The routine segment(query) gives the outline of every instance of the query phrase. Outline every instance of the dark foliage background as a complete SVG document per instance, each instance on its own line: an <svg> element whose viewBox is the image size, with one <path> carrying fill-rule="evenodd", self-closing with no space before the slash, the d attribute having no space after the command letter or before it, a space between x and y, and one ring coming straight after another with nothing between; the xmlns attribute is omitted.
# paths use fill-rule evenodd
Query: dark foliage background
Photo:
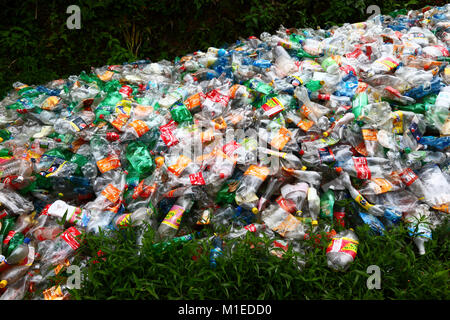
<svg viewBox="0 0 450 320"><path fill-rule="evenodd" d="M0 15L0 98L4 97L14 81L20 81L30 85L41 84L54 79L65 78L72 74L78 74L83 70L89 70L92 65L97 67L107 64L120 64L124 62L147 58L153 61L164 59L171 59L196 50L205 50L211 46L219 47L252 35L259 36L262 31L273 32L282 24L286 27L328 27L334 24L363 21L371 15L365 11L371 5L378 5L384 15L399 9L417 9L429 5L445 5L445 0L424 1L416 0L403 1L389 0L240 0L160 0L156 1L134 0L63 1L49 0L24 0L20 1L9 1L1 6ZM66 12L68 5L78 5L81 10L81 29L67 29L66 22L69 16Z"/></svg>

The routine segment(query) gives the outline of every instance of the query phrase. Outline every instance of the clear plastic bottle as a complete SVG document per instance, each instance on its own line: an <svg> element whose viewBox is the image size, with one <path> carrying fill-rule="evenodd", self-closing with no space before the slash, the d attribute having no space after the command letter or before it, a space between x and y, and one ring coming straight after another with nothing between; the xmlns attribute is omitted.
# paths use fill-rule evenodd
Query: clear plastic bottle
<svg viewBox="0 0 450 320"><path fill-rule="evenodd" d="M301 182L300 183L294 184L288 184L283 186L280 191L284 199L291 200L295 204L296 210L296 214L297 216L301 216L303 212L303 206L305 201L307 197L309 186L307 183Z"/></svg>
<svg viewBox="0 0 450 320"><path fill-rule="evenodd" d="M9 265L13 265L18 264L26 258L28 257L29 249L29 244L31 240L30 238L25 238L22 244L21 244L15 248L7 258L6 261Z"/></svg>

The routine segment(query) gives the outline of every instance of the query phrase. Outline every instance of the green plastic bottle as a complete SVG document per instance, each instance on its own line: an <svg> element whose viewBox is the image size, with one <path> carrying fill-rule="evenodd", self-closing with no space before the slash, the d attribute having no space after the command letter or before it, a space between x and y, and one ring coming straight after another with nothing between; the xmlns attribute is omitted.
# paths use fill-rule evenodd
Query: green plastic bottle
<svg viewBox="0 0 450 320"><path fill-rule="evenodd" d="M4 251L6 249L6 255L4 256L8 257L16 247L23 243L25 238L24 234L21 232L16 232L7 245L7 249L3 247Z"/></svg>
<svg viewBox="0 0 450 320"><path fill-rule="evenodd" d="M333 216L333 212L335 200L335 196L333 190L328 190L322 194L320 198L320 217L323 218L327 219L332 222Z"/></svg>
<svg viewBox="0 0 450 320"><path fill-rule="evenodd" d="M78 154L73 154L73 155L70 160L70 162L75 163L78 165L78 166L75 172L74 171L74 175L81 176L83 175L81 169L89 160L88 158L82 155Z"/></svg>
<svg viewBox="0 0 450 320"><path fill-rule="evenodd" d="M193 120L192 114L190 112L187 108L183 103L177 103L171 107L170 112L173 120L178 123L187 122L189 122Z"/></svg>
<svg viewBox="0 0 450 320"><path fill-rule="evenodd" d="M153 159L150 154L146 145L139 141L134 141L129 143L126 149L126 156L130 164L133 168L139 175L145 173L149 173L155 166Z"/></svg>
<svg viewBox="0 0 450 320"><path fill-rule="evenodd" d="M356 121L361 114L363 107L367 105L368 103L368 96L367 92L359 92L355 97L352 103L352 111L355 116Z"/></svg>
<svg viewBox="0 0 450 320"><path fill-rule="evenodd" d="M414 103L416 104L406 105L401 105L397 106L397 109L404 111L408 111L416 113L424 114L428 105L421 103Z"/></svg>
<svg viewBox="0 0 450 320"><path fill-rule="evenodd" d="M227 183L223 184L221 188L217 194L216 199L216 203L221 204L234 204L235 202L235 190L234 192L230 192L230 185L227 181Z"/></svg>
<svg viewBox="0 0 450 320"><path fill-rule="evenodd" d="M0 149L0 158L7 158L12 156L12 152L9 150L5 148L4 149Z"/></svg>
<svg viewBox="0 0 450 320"><path fill-rule="evenodd" d="M315 80L310 80L305 86L309 91L313 92L317 91L321 89L324 83L323 81Z"/></svg>
<svg viewBox="0 0 450 320"><path fill-rule="evenodd" d="M10 139L11 135L11 133L6 129L0 129L0 142L2 142Z"/></svg>
<svg viewBox="0 0 450 320"><path fill-rule="evenodd" d="M305 58L309 58L313 59L318 58L318 56L314 56L308 53L301 48L297 50L297 52L296 56L300 59Z"/></svg>
<svg viewBox="0 0 450 320"><path fill-rule="evenodd" d="M15 217L7 217L2 220L2 226L0 232L0 255L4 251L2 247L3 247L3 241L7 235L12 229L14 227L15 221Z"/></svg>

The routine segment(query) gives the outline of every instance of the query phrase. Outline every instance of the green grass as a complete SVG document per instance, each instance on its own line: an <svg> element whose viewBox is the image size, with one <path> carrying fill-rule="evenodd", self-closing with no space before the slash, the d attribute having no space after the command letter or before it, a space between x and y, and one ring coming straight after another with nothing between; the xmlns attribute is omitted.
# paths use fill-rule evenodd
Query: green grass
<svg viewBox="0 0 450 320"><path fill-rule="evenodd" d="M269 253L270 239L264 238L261 245L252 249L248 244L261 242L262 238L257 238L251 234L247 235L246 241L239 241L232 255L225 254L219 261L217 269L213 270L209 265L210 242L198 240L181 245L168 247L163 251L151 247L152 232L147 233L140 256L135 245L135 230L131 228L112 234L88 235L82 252L101 262L94 264L90 263L84 270L86 276L81 289L71 291L73 299L94 299L107 300L111 299L134 300L154 299L171 300L183 299L194 300L204 299L239 300L264 299L277 300L342 299L348 300L361 299L406 299L410 300L423 299L449 299L449 266L448 257L449 249L448 226L439 227L434 233L433 240L426 243L427 254L419 256L414 244L409 238L406 230L402 225L383 236L371 236L366 227L356 227L360 242L356 259L347 272L335 272L327 267L324 247L310 247L306 252L306 266L300 271L294 263L293 257L299 255L289 250L282 260ZM381 289L368 290L366 282L370 275L366 271L369 265L378 265L381 271ZM100 248L105 254L106 261L99 260L96 254ZM321 245L326 246L325 239ZM194 261L193 256L199 257Z"/></svg>

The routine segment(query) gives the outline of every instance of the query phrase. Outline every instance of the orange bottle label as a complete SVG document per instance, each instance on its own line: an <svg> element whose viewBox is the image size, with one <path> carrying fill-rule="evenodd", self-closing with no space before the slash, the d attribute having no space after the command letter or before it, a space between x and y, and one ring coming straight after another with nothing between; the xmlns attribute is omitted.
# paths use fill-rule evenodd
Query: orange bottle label
<svg viewBox="0 0 450 320"><path fill-rule="evenodd" d="M107 71L100 75L98 75L98 78L103 81L110 81L112 78L114 74L114 72L107 70Z"/></svg>
<svg viewBox="0 0 450 320"><path fill-rule="evenodd" d="M120 194L121 193L120 190L111 184L107 184L109 185L103 190L101 194L106 198L113 203L115 203L119 200Z"/></svg>
<svg viewBox="0 0 450 320"><path fill-rule="evenodd" d="M288 214L286 218L277 226L272 230L276 232L282 236L285 236L285 234L295 229L301 222L291 214Z"/></svg>
<svg viewBox="0 0 450 320"><path fill-rule="evenodd" d="M375 192L378 194L386 193L392 189L392 185L388 180L381 178L375 178L370 181L373 181L375 184Z"/></svg>
<svg viewBox="0 0 450 320"><path fill-rule="evenodd" d="M66 296L62 291L60 286L54 286L50 288L42 292L45 300L63 300Z"/></svg>
<svg viewBox="0 0 450 320"><path fill-rule="evenodd" d="M295 125L306 132L313 126L314 122L308 119L303 119Z"/></svg>
<svg viewBox="0 0 450 320"><path fill-rule="evenodd" d="M139 138L140 137L150 130L149 129L149 128L145 122L141 120L135 120L129 124L136 132Z"/></svg>
<svg viewBox="0 0 450 320"><path fill-rule="evenodd" d="M367 141L377 141L377 135L378 131L374 129L362 129L362 131L363 139Z"/></svg>
<svg viewBox="0 0 450 320"><path fill-rule="evenodd" d="M60 100L60 98L56 96L50 96L45 100L41 106L42 109L51 111L52 110L54 109L59 102Z"/></svg>
<svg viewBox="0 0 450 320"><path fill-rule="evenodd" d="M105 173L106 172L117 168L121 166L120 159L115 156L110 156L101 160L97 161L97 165L101 173Z"/></svg>
<svg viewBox="0 0 450 320"><path fill-rule="evenodd" d="M115 127L117 130L121 131L123 126L125 125L130 117L128 114L120 113L119 114L111 123L111 125Z"/></svg>
<svg viewBox="0 0 450 320"><path fill-rule="evenodd" d="M236 84L232 86L229 90L229 96L234 99L236 95L237 90L242 86L238 84Z"/></svg>
<svg viewBox="0 0 450 320"><path fill-rule="evenodd" d="M291 132L287 129L285 127L281 127L278 132L276 136L274 137L270 143L270 145L279 150L282 150L287 143L288 143L291 138Z"/></svg>
<svg viewBox="0 0 450 320"><path fill-rule="evenodd" d="M189 97L184 101L184 105L190 110L195 108L201 106L201 103L202 93L198 93Z"/></svg>
<svg viewBox="0 0 450 320"><path fill-rule="evenodd" d="M209 142L213 140L214 140L214 132L212 128L209 129L205 131L201 132L200 136L201 138L201 142L204 143Z"/></svg>
<svg viewBox="0 0 450 320"><path fill-rule="evenodd" d="M176 163L173 165L168 167L168 170L174 174L174 175L179 176L182 172L192 161L191 159L183 155L181 155L178 159Z"/></svg>
<svg viewBox="0 0 450 320"><path fill-rule="evenodd" d="M264 166L251 165L245 172L244 175L251 175L256 177L264 181L269 174L270 172L269 168Z"/></svg>
<svg viewBox="0 0 450 320"><path fill-rule="evenodd" d="M356 150L358 152L362 155L364 156L368 156L368 154L364 141L362 142L355 147L354 147Z"/></svg>
<svg viewBox="0 0 450 320"><path fill-rule="evenodd" d="M311 110L305 105L303 104L300 109L302 114L306 117L307 117L311 114Z"/></svg>

